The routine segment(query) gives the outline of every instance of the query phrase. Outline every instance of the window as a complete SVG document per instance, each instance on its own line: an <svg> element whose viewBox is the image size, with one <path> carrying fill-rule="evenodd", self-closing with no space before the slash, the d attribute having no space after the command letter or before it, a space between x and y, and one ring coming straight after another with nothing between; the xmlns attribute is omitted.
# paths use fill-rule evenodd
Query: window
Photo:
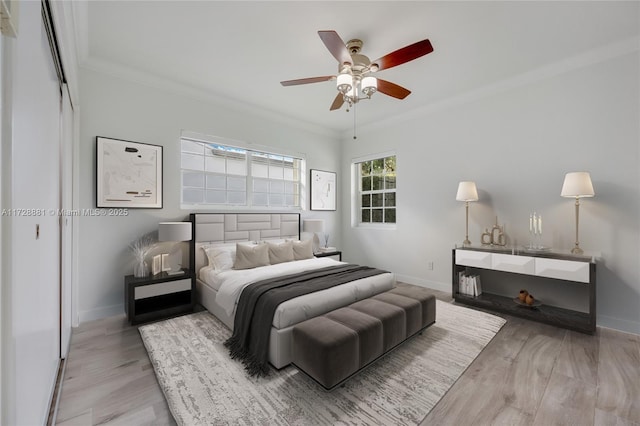
<svg viewBox="0 0 640 426"><path fill-rule="evenodd" d="M258 151L220 143L225 141L204 141L186 137L181 137L181 148L182 204L191 207L198 205L203 206L244 206L250 208L262 208L297 209L301 207L302 174L303 159L290 156Z"/></svg>
<svg viewBox="0 0 640 426"><path fill-rule="evenodd" d="M356 167L359 184L359 218L358 222L362 224L371 223L383 223L396 224L396 176L397 172L396 163L396 155L369 160L356 163Z"/></svg>

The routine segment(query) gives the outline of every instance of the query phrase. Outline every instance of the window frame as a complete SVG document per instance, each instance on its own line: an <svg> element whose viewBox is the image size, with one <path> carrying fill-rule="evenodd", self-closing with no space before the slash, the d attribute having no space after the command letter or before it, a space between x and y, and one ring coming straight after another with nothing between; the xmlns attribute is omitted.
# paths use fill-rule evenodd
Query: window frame
<svg viewBox="0 0 640 426"><path fill-rule="evenodd" d="M390 157L395 157L396 168L395 173L397 178L398 158L395 151L387 151L389 152L378 153L351 159L352 175L352 227L387 229L396 229L398 221L397 188L397 180L394 189L388 189L363 191L362 187L361 164L368 161L381 160ZM383 198L383 221L384 219L384 194L391 193L395 194L395 222L362 222L362 212L363 208L362 201L362 196L367 193L372 194L382 194Z"/></svg>
<svg viewBox="0 0 640 426"><path fill-rule="evenodd" d="M183 131L178 141L179 147L179 171L180 175L179 196L181 210L208 210L261 211L284 211L299 212L305 210L306 194L306 156L301 153L234 140L227 138L199 134L191 132ZM282 179L283 187L287 187L286 182L293 182L294 188L293 197L298 199L298 205L254 205L254 181L259 179L266 180L269 187L272 179L259 177L255 177L252 172L254 153L260 156L292 158L294 162L298 160L300 165L297 177L295 167L293 175L298 180L288 180ZM202 190L206 191L207 187L206 182L207 176L223 176L228 177L241 176L245 178L245 191L244 203L232 204L228 203L220 204L201 202L203 203L193 203L184 200L184 191L185 187L184 176L185 170L203 173L204 180ZM246 153L244 161L246 175L229 174L226 169L224 173L216 172L208 172L204 170L191 169L182 165L183 154L189 151L183 151L183 140L204 144L211 144L244 151ZM206 154L194 154L199 155L206 159ZM268 199L271 193L270 190L266 193ZM299 186L296 194L295 185ZM286 196L286 191L282 191L283 196ZM224 192L229 191L228 186Z"/></svg>

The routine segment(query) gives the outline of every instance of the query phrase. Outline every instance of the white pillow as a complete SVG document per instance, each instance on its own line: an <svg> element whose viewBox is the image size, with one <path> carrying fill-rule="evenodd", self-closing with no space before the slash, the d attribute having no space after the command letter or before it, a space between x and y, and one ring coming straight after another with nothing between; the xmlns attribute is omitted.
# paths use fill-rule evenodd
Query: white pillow
<svg viewBox="0 0 640 426"><path fill-rule="evenodd" d="M232 269L234 265L236 254L236 246L202 246L209 260L209 265L219 272Z"/></svg>
<svg viewBox="0 0 640 426"><path fill-rule="evenodd" d="M249 246L237 243L236 248L236 256L233 269L249 269L257 267L269 265L269 244L261 244L253 246Z"/></svg>
<svg viewBox="0 0 640 426"><path fill-rule="evenodd" d="M301 260L313 258L313 249L312 245L313 241L312 240L298 241L289 240L293 243L293 248L294 260Z"/></svg>
<svg viewBox="0 0 640 426"><path fill-rule="evenodd" d="M275 264L293 261L294 260L293 243L292 241L287 241L277 244L270 242L267 243L269 250L269 258L270 264Z"/></svg>

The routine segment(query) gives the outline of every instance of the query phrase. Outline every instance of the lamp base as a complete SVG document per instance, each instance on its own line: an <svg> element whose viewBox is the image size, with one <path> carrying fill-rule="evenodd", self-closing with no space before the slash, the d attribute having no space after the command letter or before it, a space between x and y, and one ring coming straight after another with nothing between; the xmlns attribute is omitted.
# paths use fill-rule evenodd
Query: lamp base
<svg viewBox="0 0 640 426"><path fill-rule="evenodd" d="M571 251L572 254L583 254L584 252L579 246L575 246Z"/></svg>
<svg viewBox="0 0 640 426"><path fill-rule="evenodd" d="M472 244L470 240L466 239L463 242L463 247L471 246Z"/></svg>

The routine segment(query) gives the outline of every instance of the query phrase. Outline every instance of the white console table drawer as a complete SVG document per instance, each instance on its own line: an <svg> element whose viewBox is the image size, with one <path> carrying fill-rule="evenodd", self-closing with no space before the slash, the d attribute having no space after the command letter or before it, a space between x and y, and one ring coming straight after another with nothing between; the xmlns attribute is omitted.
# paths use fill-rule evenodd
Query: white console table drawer
<svg viewBox="0 0 640 426"><path fill-rule="evenodd" d="M474 251L468 250L456 250L456 264L461 265L473 267L483 268L490 269L492 264L491 257L491 253L487 252Z"/></svg>
<svg viewBox="0 0 640 426"><path fill-rule="evenodd" d="M191 290L191 278L187 278L182 280L163 282L161 283L135 287L134 292L134 299L136 300L168 294Z"/></svg>
<svg viewBox="0 0 640 426"><path fill-rule="evenodd" d="M516 273L533 275L535 270L534 261L534 257L523 256L519 256L494 253L492 255L492 264L491 268L495 270Z"/></svg>
<svg viewBox="0 0 640 426"><path fill-rule="evenodd" d="M589 283L590 281L590 264L587 262L580 262L574 261L539 258L535 258L535 275L546 277L578 282Z"/></svg>

